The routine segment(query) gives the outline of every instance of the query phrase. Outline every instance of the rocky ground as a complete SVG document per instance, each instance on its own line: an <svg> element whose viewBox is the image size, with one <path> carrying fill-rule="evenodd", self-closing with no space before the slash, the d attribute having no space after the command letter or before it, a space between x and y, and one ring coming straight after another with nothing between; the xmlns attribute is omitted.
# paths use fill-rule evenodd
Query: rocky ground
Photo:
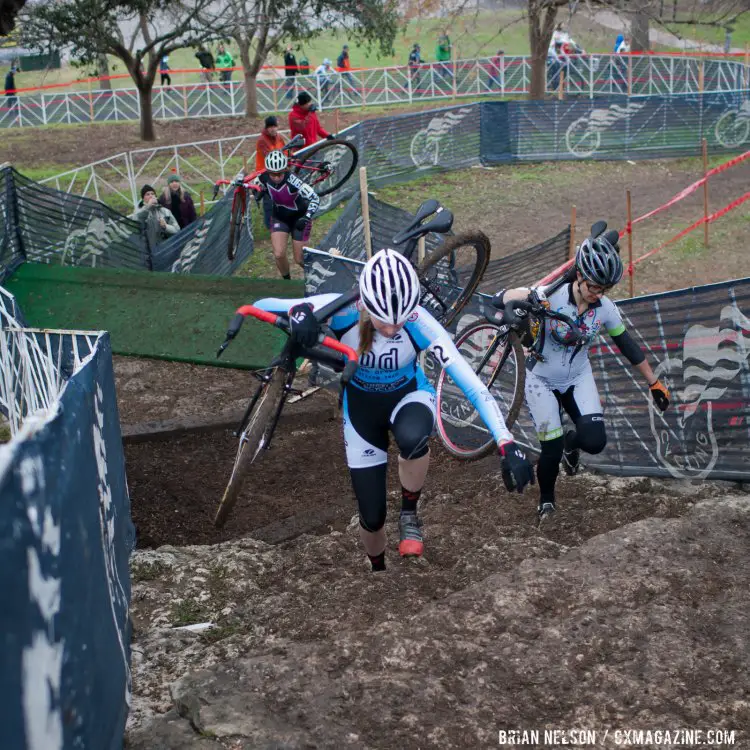
<svg viewBox="0 0 750 750"><path fill-rule="evenodd" d="M276 547L249 537L216 545L136 550L133 559L133 702L126 744L131 750L214 748L452 748L495 747L500 729L583 728L587 729L711 727L737 731L734 747L749 747L750 705L750 622L750 496L733 485L624 480L585 475L562 482L559 517L537 530L532 522L533 499L500 493L493 463L486 462L439 473L440 484L430 483L422 510L428 536L426 557L418 562L400 560L395 552L396 496L390 497L388 571L370 574L356 535L356 522L318 536L304 535ZM208 621L217 627L197 633L177 627ZM599 746L615 747L613 737Z"/></svg>

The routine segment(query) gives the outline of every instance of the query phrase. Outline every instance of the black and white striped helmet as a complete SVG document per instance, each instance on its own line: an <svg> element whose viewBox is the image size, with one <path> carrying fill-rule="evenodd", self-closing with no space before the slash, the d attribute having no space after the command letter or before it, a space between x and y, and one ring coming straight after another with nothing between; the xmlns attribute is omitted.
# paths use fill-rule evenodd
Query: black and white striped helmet
<svg viewBox="0 0 750 750"><path fill-rule="evenodd" d="M416 272L410 262L403 256L391 249L383 249L376 253L365 265L359 280L361 301L371 316L387 324L400 325L404 323L417 307L420 299L420 285Z"/></svg>
<svg viewBox="0 0 750 750"><path fill-rule="evenodd" d="M288 163L288 159L285 153L280 150L271 150L266 156L264 161L266 170L270 172L281 172L287 169Z"/></svg>
<svg viewBox="0 0 750 750"><path fill-rule="evenodd" d="M623 264L615 247L605 237L588 238L583 241L576 254L575 263L576 270L588 281L596 286L608 287L617 284L623 276Z"/></svg>

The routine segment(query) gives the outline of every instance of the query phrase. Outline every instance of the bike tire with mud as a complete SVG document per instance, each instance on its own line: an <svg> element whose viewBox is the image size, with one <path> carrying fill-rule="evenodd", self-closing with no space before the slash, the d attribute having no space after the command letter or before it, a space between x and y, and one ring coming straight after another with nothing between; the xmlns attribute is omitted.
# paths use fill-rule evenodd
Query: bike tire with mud
<svg viewBox="0 0 750 750"><path fill-rule="evenodd" d="M227 256L230 261L234 260L239 246L242 232L243 220L246 208L242 203L246 199L238 189L233 198L230 221L227 251Z"/></svg>
<svg viewBox="0 0 750 750"><path fill-rule="evenodd" d="M442 300L443 306L436 302L426 306L444 327L449 326L465 306L475 292L485 272L490 259L491 247L489 238L480 230L459 233L447 238L445 242L418 266L417 271L421 283L425 286L424 278L434 287L434 283L429 277L429 271L441 261L453 254L457 254L457 261L468 260L462 272L469 275L456 299ZM432 293L436 299L439 295ZM465 258L459 257L465 254Z"/></svg>
<svg viewBox="0 0 750 750"><path fill-rule="evenodd" d="M353 144L343 139L333 139L323 141L313 147L302 157L294 155L291 160L296 162L294 169L294 174L311 187L316 193L320 197L330 194L341 186L350 178L357 166L359 158L358 150ZM336 175L337 179L330 182L324 181L316 182L314 170L306 169L305 165L326 160L325 155L326 150L335 153L342 147L350 151L350 164L344 170L343 175ZM335 163L340 164L343 158L338 158Z"/></svg>
<svg viewBox="0 0 750 750"><path fill-rule="evenodd" d="M505 338L506 342L499 347L501 359L506 346L512 348L497 374L493 372L497 362L491 359L477 375L503 409L506 426L510 429L516 423L524 398L526 372L523 348L517 335L511 331ZM460 460L471 461L490 455L498 449L491 434L485 430L487 437L481 436L482 430L470 430L468 424L480 419L471 403L461 395L466 402L461 410L462 414L473 414L473 420L467 420L462 417L452 418L465 421L467 426L462 434L460 427L450 426L449 411L456 413L456 402L450 403L446 392L447 374L443 368L438 378L436 391L437 409L437 429L442 443L449 453ZM488 322L479 322L465 330L455 342L458 350L471 361L466 348L472 338L483 331L489 338L499 331L499 327ZM504 396L500 389L503 385L508 392L512 383L512 392ZM513 358L513 368L508 366L511 354ZM479 350L480 361L485 352Z"/></svg>
<svg viewBox="0 0 750 750"><path fill-rule="evenodd" d="M262 385L262 390L241 438L239 447L233 470L214 519L214 526L218 528L223 527L237 500L251 466L267 442L268 433L272 427L275 415L284 392L287 375L286 371L277 367L267 382Z"/></svg>

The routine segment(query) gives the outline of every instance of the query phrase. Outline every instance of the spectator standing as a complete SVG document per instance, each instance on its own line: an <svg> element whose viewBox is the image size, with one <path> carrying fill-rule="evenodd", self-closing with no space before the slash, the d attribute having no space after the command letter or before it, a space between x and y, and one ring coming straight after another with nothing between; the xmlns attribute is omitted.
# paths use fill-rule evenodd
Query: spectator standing
<svg viewBox="0 0 750 750"><path fill-rule="evenodd" d="M488 68L490 89L494 90L502 89L502 72L504 65L504 49L499 49L496 54L496 55L491 58Z"/></svg>
<svg viewBox="0 0 750 750"><path fill-rule="evenodd" d="M285 99L292 98L294 94L296 76L298 72L297 60L294 54L292 44L288 44L284 56L284 70L286 91L285 95Z"/></svg>
<svg viewBox="0 0 750 750"><path fill-rule="evenodd" d="M628 60L615 58L612 62L614 83L624 92L627 92L628 70ZM629 35L620 35L619 42L614 51L619 55L630 53L630 39Z"/></svg>
<svg viewBox="0 0 750 750"><path fill-rule="evenodd" d="M183 188L180 178L176 173L169 177L167 185L158 200L161 205L170 210L181 229L197 219L197 215L193 201L189 193Z"/></svg>
<svg viewBox="0 0 750 750"><path fill-rule="evenodd" d="M212 79L215 68L213 55L205 47L201 47L195 56L199 61L202 68L201 79L203 82L210 83Z"/></svg>
<svg viewBox="0 0 750 750"><path fill-rule="evenodd" d="M299 62L298 69L298 74L304 76L310 75L311 69L311 64L304 53Z"/></svg>
<svg viewBox="0 0 750 750"><path fill-rule="evenodd" d="M168 63L168 55L164 55L161 59L159 64L160 78L160 85L165 86L163 85L171 86L171 76L169 75L170 67Z"/></svg>
<svg viewBox="0 0 750 750"><path fill-rule="evenodd" d="M618 34L615 41L614 45L613 50L614 53L618 53L619 48L621 44L624 40L624 35L622 34Z"/></svg>
<svg viewBox="0 0 750 750"><path fill-rule="evenodd" d="M344 45L340 54L337 60L337 69L343 76L350 86L354 87L354 81L350 71L351 69L351 65L348 45Z"/></svg>
<svg viewBox="0 0 750 750"><path fill-rule="evenodd" d="M289 115L289 124L292 138L299 134L303 135L305 147L311 145L322 138L333 139L334 135L327 132L320 123L316 111L316 107L309 92L302 91L299 95Z"/></svg>
<svg viewBox="0 0 750 750"><path fill-rule="evenodd" d="M423 62L421 55L421 49L419 43L414 43L413 47L409 55L408 61L408 65L410 72L413 93L419 89L421 80L420 68Z"/></svg>
<svg viewBox="0 0 750 750"><path fill-rule="evenodd" d="M223 84L229 84L231 80L233 71L232 70L235 64L234 60L229 52L227 52L223 43L220 43L218 47L216 61L216 67L220 69L220 79ZM225 85L225 88L230 88L230 86Z"/></svg>
<svg viewBox="0 0 750 750"><path fill-rule="evenodd" d="M14 65L12 65L5 77L5 94L8 107L12 109L17 103L15 76L16 69Z"/></svg>
<svg viewBox="0 0 750 750"><path fill-rule="evenodd" d="M631 50L631 44L629 35L625 35L618 46L615 51L618 54L628 54Z"/></svg>
<svg viewBox="0 0 750 750"><path fill-rule="evenodd" d="M158 201L154 188L146 183L141 190L141 200L136 211L130 215L130 218L139 221L144 225L149 247L153 250L158 244L179 231L179 226L171 211L163 206Z"/></svg>
<svg viewBox="0 0 750 750"><path fill-rule="evenodd" d="M320 66L316 69L314 73L316 77L322 103L325 104L327 101L329 92L332 82L332 76L334 72L331 63L331 59L325 58Z"/></svg>
<svg viewBox="0 0 750 750"><path fill-rule="evenodd" d="M439 63L438 70L447 81L452 81L452 75L451 66L447 64L451 59L452 55L452 47L450 39L445 29L443 33L438 39L436 49L436 61Z"/></svg>
<svg viewBox="0 0 750 750"><path fill-rule="evenodd" d="M265 158L270 151L279 150L284 146L285 140L279 132L278 121L276 116L271 115L266 117L263 130L256 143L256 156L255 167L256 171L261 171L265 170ZM272 202L268 194L264 192L263 199L263 205L264 223L266 228L270 229Z"/></svg>

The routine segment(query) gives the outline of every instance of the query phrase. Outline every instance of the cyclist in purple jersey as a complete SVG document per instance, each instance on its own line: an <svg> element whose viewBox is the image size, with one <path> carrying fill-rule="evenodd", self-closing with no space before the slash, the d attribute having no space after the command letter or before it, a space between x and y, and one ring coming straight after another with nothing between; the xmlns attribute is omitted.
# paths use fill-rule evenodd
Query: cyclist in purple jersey
<svg viewBox="0 0 750 750"><path fill-rule="evenodd" d="M303 262L303 249L310 236L313 217L319 206L320 201L318 196L312 188L289 171L287 155L281 150L274 150L269 152L265 158L266 170L256 179L262 191L256 194L256 201L260 202L266 194L272 203L270 227L273 252L277 267L282 277L287 280L291 278L287 254L288 237L292 236L294 261L302 268Z"/></svg>
<svg viewBox="0 0 750 750"><path fill-rule="evenodd" d="M418 363L419 352L429 350L474 405L498 444L505 487L521 492L528 483L534 483L533 468L515 442L494 399L457 350L448 332L425 310L419 306L420 288L418 276L408 260L389 248L376 253L365 266L360 277L360 301L338 312L329 322L330 329L344 343L359 351L359 368L344 392L344 435L347 459L359 511L361 539L374 570L385 570L386 469L389 433L393 434L399 449L399 474L402 491L399 552L403 556L421 556L424 550L422 524L416 512L429 464L429 441L435 425L435 392ZM320 329L313 313L341 295L333 294L313 296L304 300L264 299L254 304L271 312L288 312L292 338L307 348L317 341Z"/></svg>

